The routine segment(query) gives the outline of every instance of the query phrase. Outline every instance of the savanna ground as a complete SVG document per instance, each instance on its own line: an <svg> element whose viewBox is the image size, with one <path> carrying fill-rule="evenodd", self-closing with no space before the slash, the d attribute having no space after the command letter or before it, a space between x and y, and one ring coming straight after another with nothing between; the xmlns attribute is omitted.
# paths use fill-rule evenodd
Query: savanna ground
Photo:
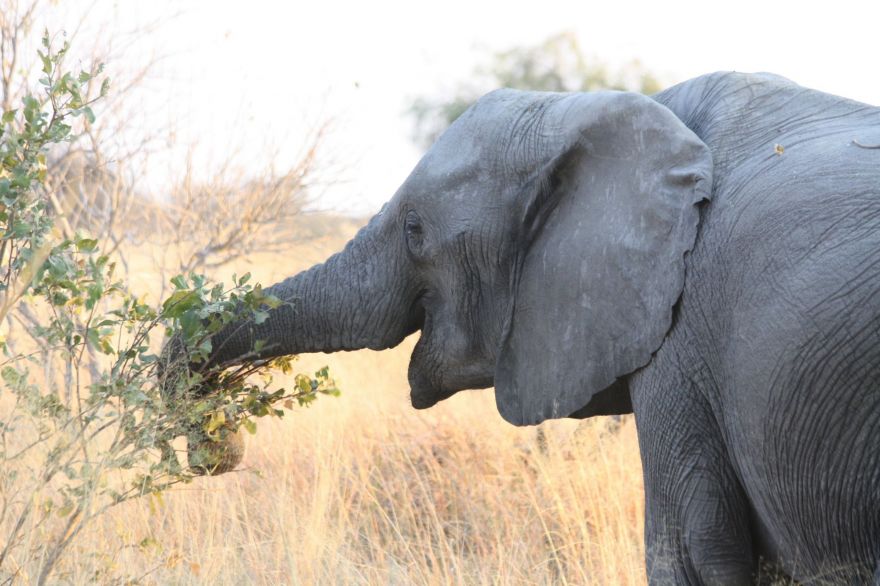
<svg viewBox="0 0 880 586"><path fill-rule="evenodd" d="M219 477L201 479L163 495L126 503L99 519L79 538L57 577L75 583L139 580L144 583L179 584L645 584L643 550L643 488L633 419L548 422L541 438L534 428L516 428L503 421L496 411L492 391L463 392L427 411L414 411L409 404L406 367L417 334L393 350L300 356L298 371L311 371L328 364L344 395L324 398L307 408L294 408L282 420L260 421L257 435L250 437L242 471ZM324 236L275 255L256 255L222 271L251 271L259 282L269 284L326 258L354 234L354 223L340 220ZM135 288L156 290L158 277L151 270L158 251L143 248L129 256Z"/></svg>

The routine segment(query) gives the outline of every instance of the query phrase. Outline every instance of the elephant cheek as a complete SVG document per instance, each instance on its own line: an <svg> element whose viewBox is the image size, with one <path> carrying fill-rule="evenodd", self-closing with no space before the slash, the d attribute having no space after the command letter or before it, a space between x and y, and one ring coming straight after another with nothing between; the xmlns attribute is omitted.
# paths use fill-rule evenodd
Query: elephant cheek
<svg viewBox="0 0 880 586"><path fill-rule="evenodd" d="M243 434L239 431L228 431L222 440L212 440L200 432L196 432L187 436L187 455L189 468L195 475L208 475L215 476L232 471L241 463L245 452L245 444Z"/></svg>

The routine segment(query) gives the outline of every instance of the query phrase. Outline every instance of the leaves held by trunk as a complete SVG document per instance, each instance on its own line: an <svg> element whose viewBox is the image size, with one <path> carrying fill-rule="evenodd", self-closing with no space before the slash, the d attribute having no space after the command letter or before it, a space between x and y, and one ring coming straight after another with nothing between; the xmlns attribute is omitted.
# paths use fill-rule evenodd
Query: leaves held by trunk
<svg viewBox="0 0 880 586"><path fill-rule="evenodd" d="M294 357L285 356L269 360L257 360L266 340L254 340L251 352L238 358L234 365L211 363L215 355L213 336L226 327L246 327L248 323L261 323L271 310L282 305L278 299L265 293L259 285L251 287L247 284L250 278L248 274L240 278L233 276L233 286L226 290L222 284L212 284L200 275L179 276L171 281L176 289L163 304L161 316L167 320L169 340L161 361L160 383L165 400L176 410L182 410L190 414L178 435L191 435L195 429L207 440L217 442L223 440L227 432L236 434L243 425L251 434L256 431L255 417L282 416L285 412L276 405L289 405L295 400L300 406L312 403L320 394L337 396L339 392L326 366L312 375L296 374L291 389L274 385L273 371L280 370L283 375L292 374Z"/></svg>

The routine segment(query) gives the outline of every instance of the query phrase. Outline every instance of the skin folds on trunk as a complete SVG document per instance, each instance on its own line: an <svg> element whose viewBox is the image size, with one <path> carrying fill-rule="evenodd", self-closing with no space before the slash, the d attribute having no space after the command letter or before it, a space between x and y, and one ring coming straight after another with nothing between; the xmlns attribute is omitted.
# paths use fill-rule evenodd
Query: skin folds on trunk
<svg viewBox="0 0 880 586"><path fill-rule="evenodd" d="M230 364L242 359L269 358L292 354L314 352L330 352L368 348L377 350L393 347L419 326L411 305L415 294L407 289L407 279L397 274L402 268L394 261L395 255L379 250L375 219L354 238L343 250L326 261L266 289L265 293L276 297L283 303L270 311L267 319L258 325L251 318L228 325L213 337L212 365ZM252 351L257 340L265 344L258 353Z"/></svg>

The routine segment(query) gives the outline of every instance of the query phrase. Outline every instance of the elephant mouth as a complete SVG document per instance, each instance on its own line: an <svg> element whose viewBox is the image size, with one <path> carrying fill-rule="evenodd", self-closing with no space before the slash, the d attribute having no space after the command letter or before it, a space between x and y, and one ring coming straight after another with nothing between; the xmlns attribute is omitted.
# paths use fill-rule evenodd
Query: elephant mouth
<svg viewBox="0 0 880 586"><path fill-rule="evenodd" d="M424 310L420 338L415 347L411 356L408 372L408 377L411 389L410 396L412 406L416 409L426 409L450 397L459 391L469 389L481 389L491 387L494 383L492 374L484 372L477 364L466 361L459 365L447 365L436 344L431 313Z"/></svg>
<svg viewBox="0 0 880 586"><path fill-rule="evenodd" d="M432 333L432 320L421 302L423 296L419 296L418 305L421 314L420 337L411 355L408 371L408 379L411 387L410 396L412 406L416 409L427 409L456 391L443 392L438 383L441 381L431 380L427 372L435 372L439 375L439 369L430 367L428 363L432 362L429 358L429 340Z"/></svg>
<svg viewBox="0 0 880 586"><path fill-rule="evenodd" d="M429 391L418 390L414 385L411 389L411 403L413 408L421 410L432 407L439 402L448 398L458 392L454 390L442 391L431 390Z"/></svg>

